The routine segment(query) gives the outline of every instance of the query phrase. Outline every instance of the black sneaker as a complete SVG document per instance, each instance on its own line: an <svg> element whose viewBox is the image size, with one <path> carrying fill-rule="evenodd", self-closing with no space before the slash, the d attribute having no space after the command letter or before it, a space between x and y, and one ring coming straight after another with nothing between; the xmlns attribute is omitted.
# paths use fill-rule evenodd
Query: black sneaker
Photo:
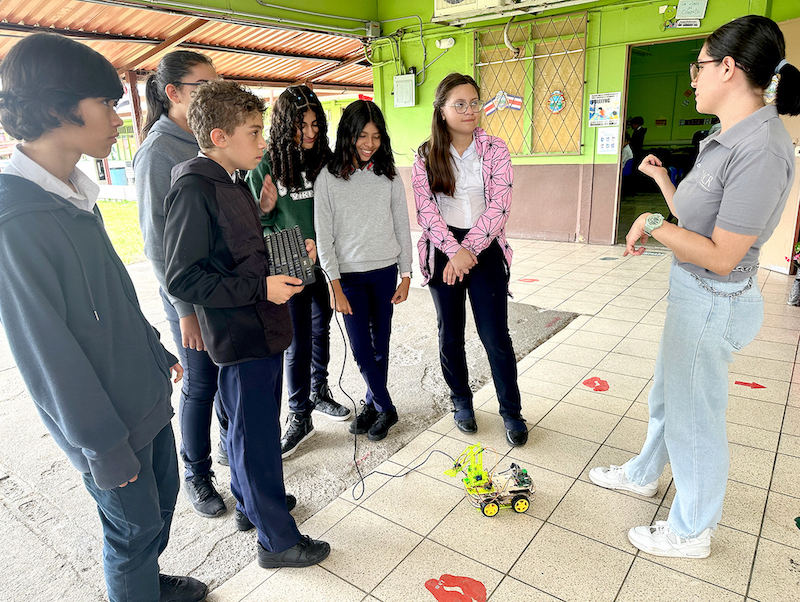
<svg viewBox="0 0 800 602"><path fill-rule="evenodd" d="M372 405L368 405L362 400L362 411L357 415L356 420L352 422L349 428L349 432L355 434L364 434L371 428L378 416L378 412Z"/></svg>
<svg viewBox="0 0 800 602"><path fill-rule="evenodd" d="M254 527L253 523L249 519L246 515L238 509L235 509L234 518L237 530L242 531L248 531ZM297 500L292 494L286 494L286 499L287 509L290 513L296 506Z"/></svg>
<svg viewBox="0 0 800 602"><path fill-rule="evenodd" d="M216 459L217 463L224 466L229 466L229 462L227 450L223 446L221 442L219 442L218 445Z"/></svg>
<svg viewBox="0 0 800 602"><path fill-rule="evenodd" d="M215 473L211 472L207 475L201 476L196 476L191 479L185 481L185 492L196 513L207 518L213 518L225 514L227 509L221 496L216 490L212 481Z"/></svg>
<svg viewBox="0 0 800 602"><path fill-rule="evenodd" d="M205 600L208 588L205 584L194 578L181 576L172 576L163 574L159 574L159 579L160 591L159 602L201 602Z"/></svg>
<svg viewBox="0 0 800 602"><path fill-rule="evenodd" d="M315 565L327 558L330 553L330 545L326 542L314 540L307 536L301 536L300 542L294 546L280 553L268 552L259 541L257 558L260 568L303 567Z"/></svg>
<svg viewBox="0 0 800 602"><path fill-rule="evenodd" d="M314 427L310 416L305 417L298 413L290 412L287 421L286 431L280 441L282 458L286 458L292 455L302 443L309 439L314 433Z"/></svg>
<svg viewBox="0 0 800 602"><path fill-rule="evenodd" d="M333 399L327 383L322 385L319 392L312 392L310 398L311 401L314 405L313 413L324 416L335 421L344 421L351 417L352 411L348 408L340 404Z"/></svg>
<svg viewBox="0 0 800 602"><path fill-rule="evenodd" d="M368 433L368 439L372 441L379 441L383 439L387 436L390 427L394 425L398 422L398 415L396 410L394 409L385 412L378 412L376 419Z"/></svg>

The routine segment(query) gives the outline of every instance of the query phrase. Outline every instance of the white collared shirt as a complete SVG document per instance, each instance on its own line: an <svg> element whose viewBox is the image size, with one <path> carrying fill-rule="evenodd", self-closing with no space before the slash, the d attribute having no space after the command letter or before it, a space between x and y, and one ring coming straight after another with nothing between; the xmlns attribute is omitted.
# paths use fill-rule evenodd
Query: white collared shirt
<svg viewBox="0 0 800 602"><path fill-rule="evenodd" d="M441 193L436 194L440 212L447 225L457 228L468 229L474 226L480 216L486 209L485 195L481 160L477 153L474 138L469 147L460 156L451 143L450 148L450 153L456 181L454 196L450 197Z"/></svg>
<svg viewBox="0 0 800 602"><path fill-rule="evenodd" d="M5 174L18 176L26 179L38 185L48 192L54 194L67 200L78 208L92 213L100 191L100 187L76 166L68 178L76 190L73 189L26 155L21 149L21 145L17 145L12 154L10 163L3 172Z"/></svg>

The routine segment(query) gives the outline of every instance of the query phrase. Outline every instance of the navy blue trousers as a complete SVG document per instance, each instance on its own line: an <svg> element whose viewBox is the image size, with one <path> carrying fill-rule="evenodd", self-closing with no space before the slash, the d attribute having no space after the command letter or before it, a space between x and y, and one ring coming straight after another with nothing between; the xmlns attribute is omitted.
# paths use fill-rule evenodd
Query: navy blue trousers
<svg viewBox="0 0 800 602"><path fill-rule="evenodd" d="M178 314L164 292L160 290L161 297L180 362L184 370L179 407L179 421L181 433L180 453L185 467L184 477L188 480L195 476L207 476L212 466L210 436L212 408L216 408L217 417L220 427L220 438L224 449L226 445L228 422L217 394L218 367L213 363L207 352L183 347Z"/></svg>
<svg viewBox="0 0 800 602"><path fill-rule="evenodd" d="M477 331L487 354L505 427L512 430L527 430L521 418L521 399L517 381L516 360L508 328L508 316L507 295L508 277L502 250L496 240L478 256L478 263L463 279L452 286L445 284L442 277L448 258L442 251L436 251L434 270L429 286L437 313L440 359L445 380L450 389L456 419L463 420L474 416L465 349L466 296L469 296ZM469 231L451 228L458 241Z"/></svg>
<svg viewBox="0 0 800 602"><path fill-rule="evenodd" d="M108 490L99 489L90 473L83 474L84 485L95 500L102 525L104 538L103 555L105 579L110 602L153 602L159 600L159 572L158 557L167 546L172 518L179 489L178 465L172 428L168 423L151 442L136 453L141 465L137 480L124 486Z"/></svg>
<svg viewBox="0 0 800 602"><path fill-rule="evenodd" d="M282 354L276 354L266 358L247 361L219 368L219 391L229 422L227 448L231 472L231 491L237 501L237 508L244 513L257 528L259 541L268 551L281 552L300 542L300 534L293 517L289 513L286 505L280 444L280 427L279 416L282 381Z"/></svg>
<svg viewBox="0 0 800 602"><path fill-rule="evenodd" d="M353 311L353 315L344 315L344 321L353 354L367 387L365 401L367 405L373 405L379 412L386 412L394 408L387 386L388 382L389 347L393 311L394 305L390 302L397 288L397 264L381 269L364 272L341 273L340 283Z"/></svg>
<svg viewBox="0 0 800 602"><path fill-rule="evenodd" d="M319 392L328 379L328 367L330 356L330 323L333 312L331 308L328 290L322 270L317 268L315 272L316 279L314 283L305 287L303 291L291 297L287 303L290 312L294 333L292 343L285 353L284 362L286 375L289 409L294 412L310 417L313 408L310 398L311 391Z"/></svg>

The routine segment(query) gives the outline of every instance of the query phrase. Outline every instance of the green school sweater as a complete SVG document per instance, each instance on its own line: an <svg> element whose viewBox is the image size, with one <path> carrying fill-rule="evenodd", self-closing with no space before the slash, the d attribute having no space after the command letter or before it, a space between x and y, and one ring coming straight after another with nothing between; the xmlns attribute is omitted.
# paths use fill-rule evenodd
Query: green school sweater
<svg viewBox="0 0 800 602"><path fill-rule="evenodd" d="M273 180L277 188L278 196L276 205L272 212L261 215L261 221L265 234L291 228L299 224L304 239L311 239L316 240L316 234L314 228L314 198L313 183L307 181L305 171L302 175L303 184L300 189L289 191L280 183ZM268 175L272 176L272 169L269 154L265 153L259 165L248 173L246 181L257 202L264 179Z"/></svg>

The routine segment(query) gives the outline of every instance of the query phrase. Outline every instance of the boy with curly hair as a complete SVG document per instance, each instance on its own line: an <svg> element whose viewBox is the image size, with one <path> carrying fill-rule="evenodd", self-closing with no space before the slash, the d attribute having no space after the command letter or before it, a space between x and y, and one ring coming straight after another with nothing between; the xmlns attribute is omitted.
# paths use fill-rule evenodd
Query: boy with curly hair
<svg viewBox="0 0 800 602"><path fill-rule="evenodd" d="M327 558L331 546L301 535L287 507L281 458L279 413L282 379L282 353L292 341L292 326L286 302L302 289L302 281L285 275L268 276L269 263L256 206L251 193L236 171L253 169L259 164L266 146L262 135L264 102L232 81L213 81L199 87L187 113L188 122L201 148L200 156L173 167L171 188L165 200L165 275L169 294L196 306L202 336L212 360L219 366L219 390L224 408L229 418L228 453L231 472L231 489L237 501L236 524L242 531L252 525L258 528L258 563L263 568L311 566ZM312 241L308 249L313 259L316 252Z"/></svg>

